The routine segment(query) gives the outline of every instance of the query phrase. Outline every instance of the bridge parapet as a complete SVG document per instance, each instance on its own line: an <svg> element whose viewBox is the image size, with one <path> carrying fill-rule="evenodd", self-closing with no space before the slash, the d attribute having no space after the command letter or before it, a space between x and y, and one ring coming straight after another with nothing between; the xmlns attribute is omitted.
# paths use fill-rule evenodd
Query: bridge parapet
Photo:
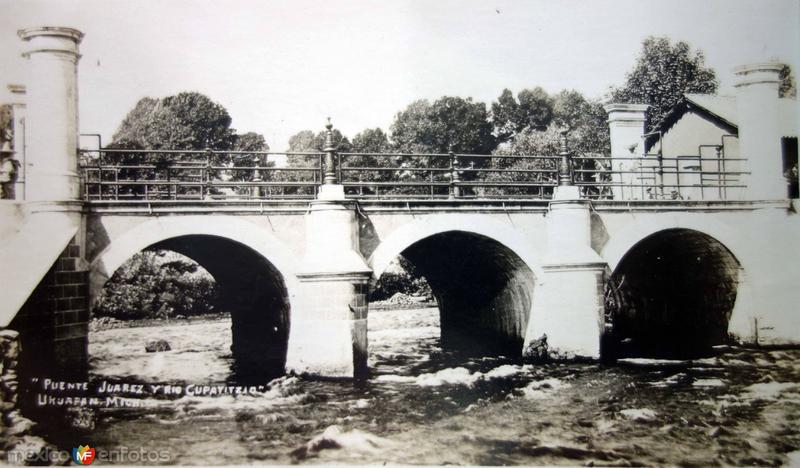
<svg viewBox="0 0 800 468"><path fill-rule="evenodd" d="M550 200L559 185L574 185L584 199L609 200L647 200L684 199L681 193L694 188L697 170L679 164L678 158L661 158L657 171L663 176L657 184L652 176L654 170L638 163L642 158L620 156L576 155L567 148L565 143L560 155L498 154L488 155L453 153L435 154L338 152L328 143L322 152L275 152L199 150L102 149L82 151L81 166L84 200L90 203L147 200L222 200L304 200L340 198L362 200L436 200L459 199L482 200ZM741 199L744 187L740 177L746 172L730 170L709 171L697 180L708 180L707 175L715 177L716 183L705 183L698 193L701 200ZM273 160L291 160L290 166L275 166Z"/></svg>

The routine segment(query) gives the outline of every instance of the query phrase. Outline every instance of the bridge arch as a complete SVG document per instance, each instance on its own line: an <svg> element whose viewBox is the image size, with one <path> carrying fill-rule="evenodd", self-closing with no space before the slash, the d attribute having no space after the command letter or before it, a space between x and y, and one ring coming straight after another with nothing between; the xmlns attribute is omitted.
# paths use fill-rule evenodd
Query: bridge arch
<svg viewBox="0 0 800 468"><path fill-rule="evenodd" d="M737 299L743 266L740 260L729 247L729 242L735 244L736 240L730 229L720 223L692 218L692 222L673 218L661 222L657 226L641 224L621 236L604 250L611 272L606 288L606 329L603 341L603 353L605 358L633 356L654 357L694 357L709 353L713 346L727 341L736 310Z"/></svg>
<svg viewBox="0 0 800 468"><path fill-rule="evenodd" d="M461 231L476 234L493 240L505 246L518 256L533 272L537 279L543 278L543 271L541 267L541 253L521 231L508 224L491 219L485 216L460 214L456 216L443 215L429 216L415 220L401 226L391 233L386 239L382 240L367 262L377 279L394 259L410 246L419 241L432 236L450 231Z"/></svg>
<svg viewBox="0 0 800 468"><path fill-rule="evenodd" d="M701 232L715 239L726 247L739 261L743 265L749 263L747 259L747 249L742 243L742 236L732 227L709 216L700 215L693 213L683 213L669 214L663 213L656 216L649 216L645 219L634 219L618 231L613 233L609 241L601 251L601 256L607 263L611 271L615 270L622 258L637 244L642 240L656 233L671 229L686 229Z"/></svg>
<svg viewBox="0 0 800 468"><path fill-rule="evenodd" d="M94 298L114 272L135 254L148 249L162 249L174 251L192 259L205 268L215 279L219 288L222 307L231 313L233 366L239 379L259 379L273 377L283 372L287 353L291 309L296 296L297 282L292 261L285 246L267 232L244 220L230 217L174 216L149 220L115 239L92 262L90 268L91 294Z"/></svg>
<svg viewBox="0 0 800 468"><path fill-rule="evenodd" d="M542 277L538 254L521 232L508 225L478 217L460 215L456 217L442 215L413 221L399 228L380 244L368 261L377 281L395 257L402 255L428 280L439 307L441 340L443 349L470 354L518 356L521 352L536 288L536 284Z"/></svg>
<svg viewBox="0 0 800 468"><path fill-rule="evenodd" d="M245 245L265 258L279 270L287 283L290 294L296 290L295 266L299 264L290 252L288 247L268 231L235 216L168 216L151 219L135 227L119 237L112 239L108 246L91 261L90 270L90 283L93 291L101 288L119 267L132 256L150 246L168 239L191 235L203 235L220 237Z"/></svg>

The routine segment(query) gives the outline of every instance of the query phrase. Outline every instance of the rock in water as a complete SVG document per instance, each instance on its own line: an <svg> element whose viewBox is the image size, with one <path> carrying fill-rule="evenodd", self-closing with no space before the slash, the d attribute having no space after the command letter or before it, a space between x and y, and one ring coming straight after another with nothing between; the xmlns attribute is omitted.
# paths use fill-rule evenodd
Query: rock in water
<svg viewBox="0 0 800 468"><path fill-rule="evenodd" d="M160 352L172 350L169 344L166 340L160 339L158 340L153 340L146 343L145 348L146 352L150 353L155 352Z"/></svg>
<svg viewBox="0 0 800 468"><path fill-rule="evenodd" d="M375 453L381 449L393 446L393 442L375 435L357 430L342 431L337 425L327 427L324 432L314 437L304 446L297 449L292 452L293 457L297 459L304 459L318 454L320 451L330 449L341 449L356 453Z"/></svg>
<svg viewBox="0 0 800 468"><path fill-rule="evenodd" d="M540 362L548 360L548 350L547 335L543 334L540 338L531 341L527 347L523 351L523 357L526 361L533 362Z"/></svg>
<svg viewBox="0 0 800 468"><path fill-rule="evenodd" d="M654 410L647 408L634 408L632 409L627 409L620 411L620 414L626 418L635 421L651 421L656 419L657 414Z"/></svg>

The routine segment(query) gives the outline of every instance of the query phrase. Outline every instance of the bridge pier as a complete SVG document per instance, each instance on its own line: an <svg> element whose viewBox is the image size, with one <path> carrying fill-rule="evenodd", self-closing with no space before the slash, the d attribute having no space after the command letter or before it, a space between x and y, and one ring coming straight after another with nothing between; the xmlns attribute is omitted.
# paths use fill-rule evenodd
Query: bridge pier
<svg viewBox="0 0 800 468"><path fill-rule="evenodd" d="M359 239L355 203L342 200L330 199L311 202L310 210L306 217L306 252L302 268L298 276L301 296L298 309L293 311L287 358L287 369L295 372L330 377L351 377L363 374L367 368L367 300L371 270L360 255L358 247Z"/></svg>
<svg viewBox="0 0 800 468"><path fill-rule="evenodd" d="M543 263L544 276L538 290L523 349L525 355L531 343L546 335L549 355L556 358L583 358L596 359L600 357L600 341L603 324L604 303L603 296L606 262L591 248L591 201L580 199L578 187L570 185L558 186L547 216L547 250Z"/></svg>

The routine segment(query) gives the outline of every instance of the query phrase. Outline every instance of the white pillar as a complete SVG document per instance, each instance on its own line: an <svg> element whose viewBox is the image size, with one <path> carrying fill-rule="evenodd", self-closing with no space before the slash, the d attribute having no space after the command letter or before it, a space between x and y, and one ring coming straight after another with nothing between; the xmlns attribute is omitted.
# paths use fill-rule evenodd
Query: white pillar
<svg viewBox="0 0 800 468"><path fill-rule="evenodd" d="M369 281L372 272L359 253L359 230L354 203L327 201L313 201L306 219L306 249L304 263L298 276L300 283L301 297L298 309L293 311L287 358L287 369L297 372L330 377L350 377L363 374L367 368L367 322Z"/></svg>
<svg viewBox="0 0 800 468"><path fill-rule="evenodd" d="M591 246L591 201L561 199L550 202L547 223L547 249L543 264L544 276L536 295L523 349L527 351L529 344L546 334L549 354L555 358L587 358L596 359L600 357L600 343L603 326L603 292L606 264Z"/></svg>
<svg viewBox="0 0 800 468"><path fill-rule="evenodd" d="M631 148L636 148L640 143L644 134L645 114L650 105L638 104L630 104L612 103L603 107L608 115L612 164L612 171L630 171L634 166L635 161L623 158L642 157ZM614 200L630 199L635 194L639 194L642 189L616 186L613 190ZM612 184L628 184L639 180L632 174L620 174L614 173L612 177Z"/></svg>
<svg viewBox="0 0 800 468"><path fill-rule="evenodd" d="M63 27L40 27L18 31L19 37L28 43L23 56L29 60L29 80L27 84L27 103L25 172L26 180L25 194L28 201L51 201L74 200L79 198L80 186L77 171L78 122L77 103L78 96L77 83L77 64L80 57L78 46L84 34L75 29Z"/></svg>
<svg viewBox="0 0 800 468"><path fill-rule="evenodd" d="M788 197L787 182L783 175L783 168L778 100L778 92L780 81L779 73L784 64L776 63L764 63L740 66L734 69L736 76L738 131L741 157L746 158L750 173L747 190L750 199L784 199Z"/></svg>

